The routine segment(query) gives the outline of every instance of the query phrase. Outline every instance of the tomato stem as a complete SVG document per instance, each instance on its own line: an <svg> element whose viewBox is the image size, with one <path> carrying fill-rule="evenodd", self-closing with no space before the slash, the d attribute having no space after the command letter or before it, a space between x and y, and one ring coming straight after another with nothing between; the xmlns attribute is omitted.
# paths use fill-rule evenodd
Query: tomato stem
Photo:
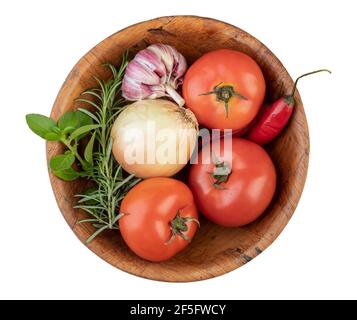
<svg viewBox="0 0 357 320"><path fill-rule="evenodd" d="M229 101L233 95L234 96L239 97L239 98L244 100L248 100L248 99L239 93L234 90L233 86L229 85L227 85L219 86L224 82L221 82L215 86L214 87L212 91L205 93L199 95L208 95L215 94L216 96L216 100L220 102L224 102L225 106L226 116L228 119L228 105Z"/></svg>
<svg viewBox="0 0 357 320"><path fill-rule="evenodd" d="M215 180L213 184L214 187L218 189L224 189L220 184L228 181L228 179L232 171L231 167L228 162L224 161L219 161L219 160L213 153L213 161L215 165L214 171L210 173L211 175Z"/></svg>
<svg viewBox="0 0 357 320"><path fill-rule="evenodd" d="M192 240L188 237L188 236L183 233L187 231L188 231L187 221L188 222L192 222L190 221L196 222L200 227L200 225L199 221L195 218L191 217L181 217L181 214L179 209L174 219L170 221L171 236L170 238L166 244L170 244L174 239L177 235L181 237L185 240L189 242Z"/></svg>

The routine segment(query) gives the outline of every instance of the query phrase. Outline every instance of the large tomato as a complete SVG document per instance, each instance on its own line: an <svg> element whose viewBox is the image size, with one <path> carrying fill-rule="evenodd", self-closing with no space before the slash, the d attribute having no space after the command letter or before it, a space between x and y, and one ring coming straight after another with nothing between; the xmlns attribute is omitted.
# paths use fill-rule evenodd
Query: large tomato
<svg viewBox="0 0 357 320"><path fill-rule="evenodd" d="M276 172L273 164L269 156L263 148L256 144L247 140L236 138L232 138L232 155L231 160L228 153L223 154L223 139L212 143L212 154L209 149L209 144L202 149L198 156L198 163L191 166L189 177L189 184L194 195L199 211L212 221L223 226L236 227L248 224L260 216L270 203L274 193L276 185Z"/></svg>
<svg viewBox="0 0 357 320"><path fill-rule="evenodd" d="M160 261L167 260L186 247L195 234L198 223L198 214L191 191L183 182L169 178L151 178L143 181L138 184L129 191L121 203L120 210L124 215L119 221L119 227L122 236L129 248L139 256L150 261Z"/></svg>
<svg viewBox="0 0 357 320"><path fill-rule="evenodd" d="M257 113L264 99L266 87L264 78L261 70L257 63L247 55L238 51L226 49L220 49L205 54L193 63L186 73L183 84L183 96L186 102L186 106L192 110L196 116L200 124L208 128L217 129L227 129L238 130L243 128L251 122Z"/></svg>

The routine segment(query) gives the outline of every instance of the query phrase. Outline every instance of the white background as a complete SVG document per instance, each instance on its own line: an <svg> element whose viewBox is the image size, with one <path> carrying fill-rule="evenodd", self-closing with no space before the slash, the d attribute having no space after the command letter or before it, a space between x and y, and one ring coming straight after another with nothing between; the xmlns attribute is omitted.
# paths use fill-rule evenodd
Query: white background
<svg viewBox="0 0 357 320"><path fill-rule="evenodd" d="M155 298L239 299L266 298L357 298L357 254L356 167L357 163L356 144L357 115L356 92L357 52L355 32L357 28L354 1L229 1L158 0L144 1L57 1L12 1L0 3L0 128L1 132L0 183L0 298L104 298L108 299ZM223 276L202 282L178 284L156 282L139 278L120 271L101 260L80 243L67 226L57 207L47 175L44 142L27 129L24 114L33 112L48 114L58 91L67 74L82 55L107 36L131 24L161 15L189 14L213 17L237 25L262 41L278 56L293 77L316 68L327 67L334 71L332 75L322 74L301 81L299 86L309 122L311 138L311 155L308 178L301 201L292 219L279 238L262 254L244 267Z"/></svg>

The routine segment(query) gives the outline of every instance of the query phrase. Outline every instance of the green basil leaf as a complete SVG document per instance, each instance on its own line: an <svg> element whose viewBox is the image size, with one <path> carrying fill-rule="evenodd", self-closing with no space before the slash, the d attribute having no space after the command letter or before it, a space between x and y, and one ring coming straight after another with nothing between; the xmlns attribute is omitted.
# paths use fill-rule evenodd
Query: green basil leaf
<svg viewBox="0 0 357 320"><path fill-rule="evenodd" d="M59 135L61 135L61 130L56 126L52 128L52 131L58 134Z"/></svg>
<svg viewBox="0 0 357 320"><path fill-rule="evenodd" d="M84 113L80 111L74 111L72 112L67 112L62 115L58 122L58 125L61 130L66 134L67 133L72 133L74 130L79 128L83 126L93 124L93 121L91 117Z"/></svg>
<svg viewBox="0 0 357 320"><path fill-rule="evenodd" d="M100 125L85 125L75 130L70 136L70 140L76 139L79 140L83 134L85 134L90 131L98 128L102 126Z"/></svg>
<svg viewBox="0 0 357 320"><path fill-rule="evenodd" d="M68 181L72 181L76 179L81 175L71 167L63 170L59 170L53 171L56 176L63 180Z"/></svg>
<svg viewBox="0 0 357 320"><path fill-rule="evenodd" d="M69 133L73 131L77 128L79 123L79 119L77 113L75 112L65 112L60 118L58 122L58 127L63 131L67 133Z"/></svg>
<svg viewBox="0 0 357 320"><path fill-rule="evenodd" d="M93 124L93 120L92 119L89 115L77 110L76 113L76 114L78 118L78 127L83 127L81 126L89 125Z"/></svg>
<svg viewBox="0 0 357 320"><path fill-rule="evenodd" d="M93 148L95 140L96 132L94 132L85 149L84 153L84 157L87 162L92 165L93 165Z"/></svg>
<svg viewBox="0 0 357 320"><path fill-rule="evenodd" d="M49 132L45 134L44 137L47 141L60 141L61 139L61 135L58 134L54 132Z"/></svg>
<svg viewBox="0 0 357 320"><path fill-rule="evenodd" d="M63 154L55 156L50 160L50 168L54 171L59 171L71 168L72 164L74 163L75 159L74 155L71 153L66 153L68 154Z"/></svg>
<svg viewBox="0 0 357 320"><path fill-rule="evenodd" d="M84 125L89 125L93 124L93 121L91 117L84 113L80 111L76 111L78 117L79 123L78 128L81 127L86 126ZM77 140L79 140L85 136L87 134L85 133L77 137Z"/></svg>
<svg viewBox="0 0 357 320"><path fill-rule="evenodd" d="M46 134L53 133L53 129L56 128L56 123L50 118L46 116L38 114L29 114L27 115L26 116L26 121L30 129L36 134L44 139L46 139ZM54 137L52 136L50 135L50 137Z"/></svg>

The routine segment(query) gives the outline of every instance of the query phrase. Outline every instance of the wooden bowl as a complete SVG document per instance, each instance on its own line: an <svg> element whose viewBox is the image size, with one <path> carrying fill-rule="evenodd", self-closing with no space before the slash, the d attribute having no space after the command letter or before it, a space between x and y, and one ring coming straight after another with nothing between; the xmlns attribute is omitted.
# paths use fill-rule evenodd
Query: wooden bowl
<svg viewBox="0 0 357 320"><path fill-rule="evenodd" d="M278 175L277 189L273 201L261 218L247 226L239 228L225 228L211 223L202 218L202 225L189 247L169 261L158 263L154 263L143 260L130 251L123 241L118 231L105 232L88 245L89 249L114 266L129 273L146 278L157 280L179 282L201 280L218 276L233 270L252 260L271 244L277 237L291 218L301 195L307 174L309 151L308 127L302 103L298 92L295 93L296 109L289 124L280 137L267 148L275 164ZM74 99L84 90L95 85L91 76L109 77L101 65L108 61L118 66L123 53L128 49L132 55L151 44L160 42L174 46L185 56L190 64L206 52L221 48L228 48L243 51L255 59L263 71L267 86L267 100L271 101L291 91L293 82L286 69L270 50L255 38L239 28L223 22L207 18L188 16L172 16L154 19L133 25L114 34L101 42L80 59L68 76L59 92L50 116L56 121L64 112L75 109ZM86 181L64 182L49 172L51 183L59 208L70 227L83 243L93 231L88 225L76 224L77 220L85 217L85 213L72 208L76 203L74 195L84 190ZM47 143L47 160L63 151L63 146L59 143Z"/></svg>

